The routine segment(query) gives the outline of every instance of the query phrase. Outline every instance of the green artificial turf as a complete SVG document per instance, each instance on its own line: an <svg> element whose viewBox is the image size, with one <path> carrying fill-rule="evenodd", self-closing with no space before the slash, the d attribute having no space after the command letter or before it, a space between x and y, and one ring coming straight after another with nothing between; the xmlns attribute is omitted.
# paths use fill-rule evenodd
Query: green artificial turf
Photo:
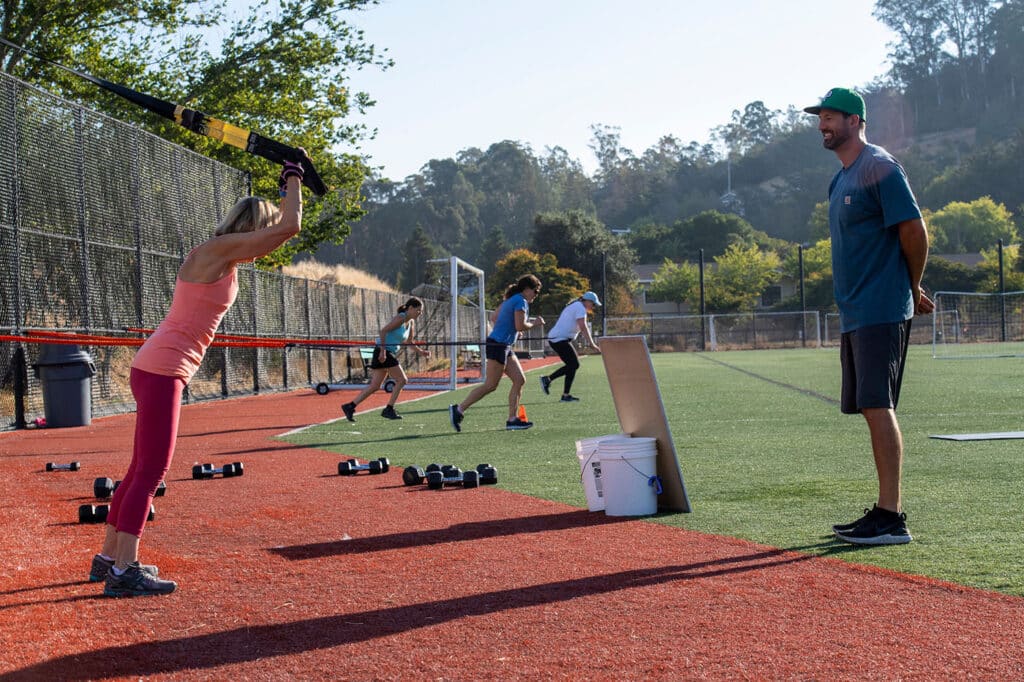
<svg viewBox="0 0 1024 682"><path fill-rule="evenodd" d="M866 424L860 416L841 415L838 408L839 362L836 349L822 349L653 354L652 358L693 512L657 515L652 521L921 575L1024 596L1024 439L962 442L929 439L930 434L1024 431L1024 361L1015 358L934 360L928 347L912 347L898 414L905 440L904 506L914 541L906 546L861 548L837 542L829 530L832 523L852 521L876 500L877 487ZM454 433L448 421L447 404L461 399L469 389L401 405L402 421L387 421L374 412L359 416L357 424L338 421L289 436L286 440L369 460L386 455L394 467L450 462L466 470L486 461L499 469L499 488L586 508L574 441L620 431L600 357L586 357L573 389L580 403L559 403L559 382L546 397L540 389L537 370L529 373L523 401L535 428L519 432L505 431L508 383L469 409L460 434Z"/></svg>

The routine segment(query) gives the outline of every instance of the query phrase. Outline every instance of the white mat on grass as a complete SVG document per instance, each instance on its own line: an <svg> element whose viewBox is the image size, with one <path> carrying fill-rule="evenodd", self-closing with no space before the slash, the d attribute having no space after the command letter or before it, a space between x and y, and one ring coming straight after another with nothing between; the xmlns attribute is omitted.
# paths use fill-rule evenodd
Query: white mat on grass
<svg viewBox="0 0 1024 682"><path fill-rule="evenodd" d="M1013 432L1003 432L981 433L939 435L930 435L929 438L961 441L986 440L1007 439L1024 439L1024 431L1015 431Z"/></svg>

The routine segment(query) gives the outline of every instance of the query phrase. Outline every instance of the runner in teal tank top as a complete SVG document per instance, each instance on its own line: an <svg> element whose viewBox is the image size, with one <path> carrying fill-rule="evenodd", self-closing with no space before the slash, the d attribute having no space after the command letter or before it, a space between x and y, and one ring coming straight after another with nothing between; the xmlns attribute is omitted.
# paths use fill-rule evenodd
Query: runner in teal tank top
<svg viewBox="0 0 1024 682"><path fill-rule="evenodd" d="M354 400L340 406L347 420L355 423L355 412L358 405L380 388L389 375L396 384L387 405L381 413L381 417L394 420L403 418L394 410L397 400L408 379L397 357L400 345L404 343L412 347L415 352L421 356L428 357L430 353L419 345L410 343L415 331L415 321L423 312L423 301L416 297L410 297L398 310L395 316L380 330L379 341L374 347L370 368L372 372L370 383Z"/></svg>

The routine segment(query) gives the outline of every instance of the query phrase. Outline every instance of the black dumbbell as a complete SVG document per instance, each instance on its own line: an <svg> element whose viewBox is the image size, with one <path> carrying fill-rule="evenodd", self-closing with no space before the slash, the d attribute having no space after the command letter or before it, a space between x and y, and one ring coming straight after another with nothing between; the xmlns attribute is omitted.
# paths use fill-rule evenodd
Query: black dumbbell
<svg viewBox="0 0 1024 682"><path fill-rule="evenodd" d="M105 504L99 505L92 505L87 504L79 506L78 513L79 523L100 523L105 522L109 511L109 505ZM155 508L152 504L146 519L152 521L155 517Z"/></svg>
<svg viewBox="0 0 1024 682"><path fill-rule="evenodd" d="M403 472L403 479L407 485L414 485L425 480L431 489L438 489L447 484L458 485L471 488L480 485L493 485L497 483L497 473L496 468L489 464L479 464L475 470L462 473L457 466L447 465L434 469L435 475L431 478L430 471L424 472L416 467L408 467L408 480Z"/></svg>
<svg viewBox="0 0 1024 682"><path fill-rule="evenodd" d="M93 488L94 496L99 499L105 499L109 498L120 484L120 481L115 482L110 477L100 477L95 479Z"/></svg>
<svg viewBox="0 0 1024 682"><path fill-rule="evenodd" d="M94 496L99 499L108 499L121 484L121 480L113 481L108 477L101 477L94 480ZM159 497L166 495L166 483L162 480L158 485L154 495Z"/></svg>
<svg viewBox="0 0 1024 682"><path fill-rule="evenodd" d="M365 464L359 464L356 459L351 459L344 461L338 463L338 474L344 476L355 475L361 471L367 471L373 475L385 473L390 470L390 461L385 457L381 457L376 460L372 460Z"/></svg>
<svg viewBox="0 0 1024 682"><path fill-rule="evenodd" d="M497 473L496 468L489 464L479 464L474 471L463 474L459 468L453 465L445 465L431 464L424 468L413 466L406 467L403 472L403 483L407 486L421 485L425 482L430 486L431 472L435 472L433 490L442 487L446 484L460 484L464 487L476 487L480 485L493 485L497 483Z"/></svg>
<svg viewBox="0 0 1024 682"><path fill-rule="evenodd" d="M442 465L435 463L431 463L424 468L413 466L406 467L403 471L403 483L407 486L413 486L423 484L428 473L435 471L440 472L452 468L452 465Z"/></svg>
<svg viewBox="0 0 1024 682"><path fill-rule="evenodd" d="M496 485L498 481L496 468L489 464L483 463L477 465L476 470L479 476L479 483L482 485Z"/></svg>
<svg viewBox="0 0 1024 682"><path fill-rule="evenodd" d="M81 467L81 462L74 461L67 464L56 463L50 462L46 463L45 468L46 471L57 471L61 470L72 471L78 471Z"/></svg>
<svg viewBox="0 0 1024 682"><path fill-rule="evenodd" d="M193 466L192 471L192 478L197 480L213 478L216 474L221 474L224 478L242 476L244 473L244 467L242 462L234 462L236 463L226 464L219 468L215 468L212 464L208 463Z"/></svg>
<svg viewBox="0 0 1024 682"><path fill-rule="evenodd" d="M426 478L428 489L437 490L442 488L446 485L459 485L465 488L476 488L479 484L479 475L477 471L473 470L463 472L457 467L451 467L441 471L434 471L427 473Z"/></svg>
<svg viewBox="0 0 1024 682"><path fill-rule="evenodd" d="M426 475L425 471L421 468L417 466L408 466L403 471L402 477L404 485L409 486L415 486L423 483Z"/></svg>

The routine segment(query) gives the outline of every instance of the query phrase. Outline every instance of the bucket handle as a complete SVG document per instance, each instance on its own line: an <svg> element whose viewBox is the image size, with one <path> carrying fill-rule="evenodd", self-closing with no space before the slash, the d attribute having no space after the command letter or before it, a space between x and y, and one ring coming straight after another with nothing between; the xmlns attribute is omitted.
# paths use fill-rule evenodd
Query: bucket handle
<svg viewBox="0 0 1024 682"><path fill-rule="evenodd" d="M597 453L596 447L593 452L587 458L583 463L581 467L580 481L583 482L584 478L584 473L587 469L587 467L590 463L593 458Z"/></svg>
<svg viewBox="0 0 1024 682"><path fill-rule="evenodd" d="M655 489L657 495L661 495L663 491L662 480L660 476L654 475L647 477L645 473L636 468L630 461L623 457L620 459L639 474L647 478L647 485Z"/></svg>

